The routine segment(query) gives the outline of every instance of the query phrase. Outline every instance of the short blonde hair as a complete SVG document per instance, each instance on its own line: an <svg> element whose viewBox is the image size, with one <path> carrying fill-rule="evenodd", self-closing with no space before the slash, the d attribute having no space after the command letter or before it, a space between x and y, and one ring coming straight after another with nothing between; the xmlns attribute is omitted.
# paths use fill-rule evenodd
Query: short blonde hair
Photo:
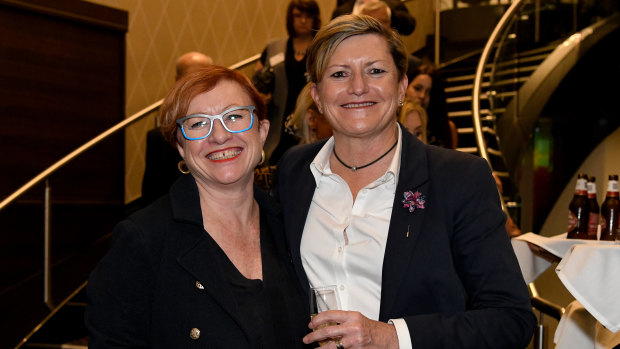
<svg viewBox="0 0 620 349"><path fill-rule="evenodd" d="M307 71L309 75L309 81L315 83L320 82L325 71L327 63L334 53L337 47L346 39L357 35L372 34L376 34L384 38L387 43L398 72L399 80L405 76L407 69L407 55L405 47L399 34L393 30L387 28L379 21L371 16L363 15L356 15L350 14L337 17L319 30L308 50L307 57Z"/></svg>
<svg viewBox="0 0 620 349"><path fill-rule="evenodd" d="M412 112L417 112L420 117L422 129L422 141L427 144L427 131L428 117L426 111L419 103L412 99L406 98L403 103L398 114L398 122L404 124L406 120L408 114Z"/></svg>

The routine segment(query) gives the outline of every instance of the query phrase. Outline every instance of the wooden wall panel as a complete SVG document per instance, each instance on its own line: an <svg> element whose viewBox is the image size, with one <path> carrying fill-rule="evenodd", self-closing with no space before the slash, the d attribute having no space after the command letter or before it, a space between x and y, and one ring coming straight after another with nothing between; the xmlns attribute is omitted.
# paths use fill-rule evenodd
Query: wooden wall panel
<svg viewBox="0 0 620 349"><path fill-rule="evenodd" d="M127 27L127 12L76 0L64 0L49 2L40 0L18 1L0 1L0 198L8 195L39 173L76 148L124 118L125 72L125 35ZM52 177L53 199L74 202L123 202L124 138L119 134L63 169ZM42 195L40 191L33 191L23 198L39 200Z"/></svg>

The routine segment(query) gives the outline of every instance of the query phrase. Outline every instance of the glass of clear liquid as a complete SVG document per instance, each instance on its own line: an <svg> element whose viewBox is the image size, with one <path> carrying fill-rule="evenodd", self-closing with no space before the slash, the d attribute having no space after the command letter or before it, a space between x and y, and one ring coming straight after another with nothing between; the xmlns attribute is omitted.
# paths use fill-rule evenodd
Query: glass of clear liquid
<svg viewBox="0 0 620 349"><path fill-rule="evenodd" d="M326 286L310 287L310 309L311 319L323 311L332 310L340 310L340 305L337 288L334 284ZM337 325L337 322L328 322L318 326L313 330L317 330L327 326ZM319 341L319 345L324 345L332 340L338 340L336 339L327 339L323 341Z"/></svg>

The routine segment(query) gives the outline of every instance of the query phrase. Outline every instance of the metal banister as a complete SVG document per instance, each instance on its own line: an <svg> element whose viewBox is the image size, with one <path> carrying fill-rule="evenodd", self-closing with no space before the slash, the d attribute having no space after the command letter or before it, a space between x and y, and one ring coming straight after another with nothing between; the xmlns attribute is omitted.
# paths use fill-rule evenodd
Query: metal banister
<svg viewBox="0 0 620 349"><path fill-rule="evenodd" d="M84 144L61 159L36 176L10 195L0 202L0 211L1 211L26 192L44 180L45 182L43 210L44 220L44 236L43 277L43 302L51 310L57 309L53 303L52 297L51 250L51 187L49 182L49 178L53 173L73 160L108 137L136 122L153 112L159 109L163 102L163 98L120 122ZM232 65L228 68L235 70L242 68L260 59L260 54L257 54Z"/></svg>
<svg viewBox="0 0 620 349"><path fill-rule="evenodd" d="M506 28L510 22L510 20L525 2L524 0L515 0L504 14L494 29L485 46L481 55L476 71L474 80L472 100L472 117L474 128L474 132L480 156L486 160L491 165L486 148L486 142L483 135L480 117L480 102L482 83L485 65L500 35ZM502 206L505 206L503 200L502 198Z"/></svg>

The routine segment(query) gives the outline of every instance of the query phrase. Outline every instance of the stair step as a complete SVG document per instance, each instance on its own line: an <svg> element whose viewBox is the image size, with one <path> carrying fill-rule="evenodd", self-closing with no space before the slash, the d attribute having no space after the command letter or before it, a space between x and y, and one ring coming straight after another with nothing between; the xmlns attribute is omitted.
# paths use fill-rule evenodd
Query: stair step
<svg viewBox="0 0 620 349"><path fill-rule="evenodd" d="M458 128L457 131L459 135L464 134L473 134L474 132L474 127L461 127L463 128ZM495 130L492 128L485 126L482 127L482 132L486 134L493 135L493 136L496 135Z"/></svg>
<svg viewBox="0 0 620 349"><path fill-rule="evenodd" d="M467 110L461 110L448 112L448 116L451 118L462 118L471 117L473 113L470 108ZM493 121L494 117L489 115L491 110L487 109L481 109L480 112L481 115L487 115L483 117L482 116L481 121ZM496 111L498 111L497 108Z"/></svg>
<svg viewBox="0 0 620 349"><path fill-rule="evenodd" d="M472 154L476 154L478 151L477 147L459 147L455 150L457 150L461 152Z"/></svg>

